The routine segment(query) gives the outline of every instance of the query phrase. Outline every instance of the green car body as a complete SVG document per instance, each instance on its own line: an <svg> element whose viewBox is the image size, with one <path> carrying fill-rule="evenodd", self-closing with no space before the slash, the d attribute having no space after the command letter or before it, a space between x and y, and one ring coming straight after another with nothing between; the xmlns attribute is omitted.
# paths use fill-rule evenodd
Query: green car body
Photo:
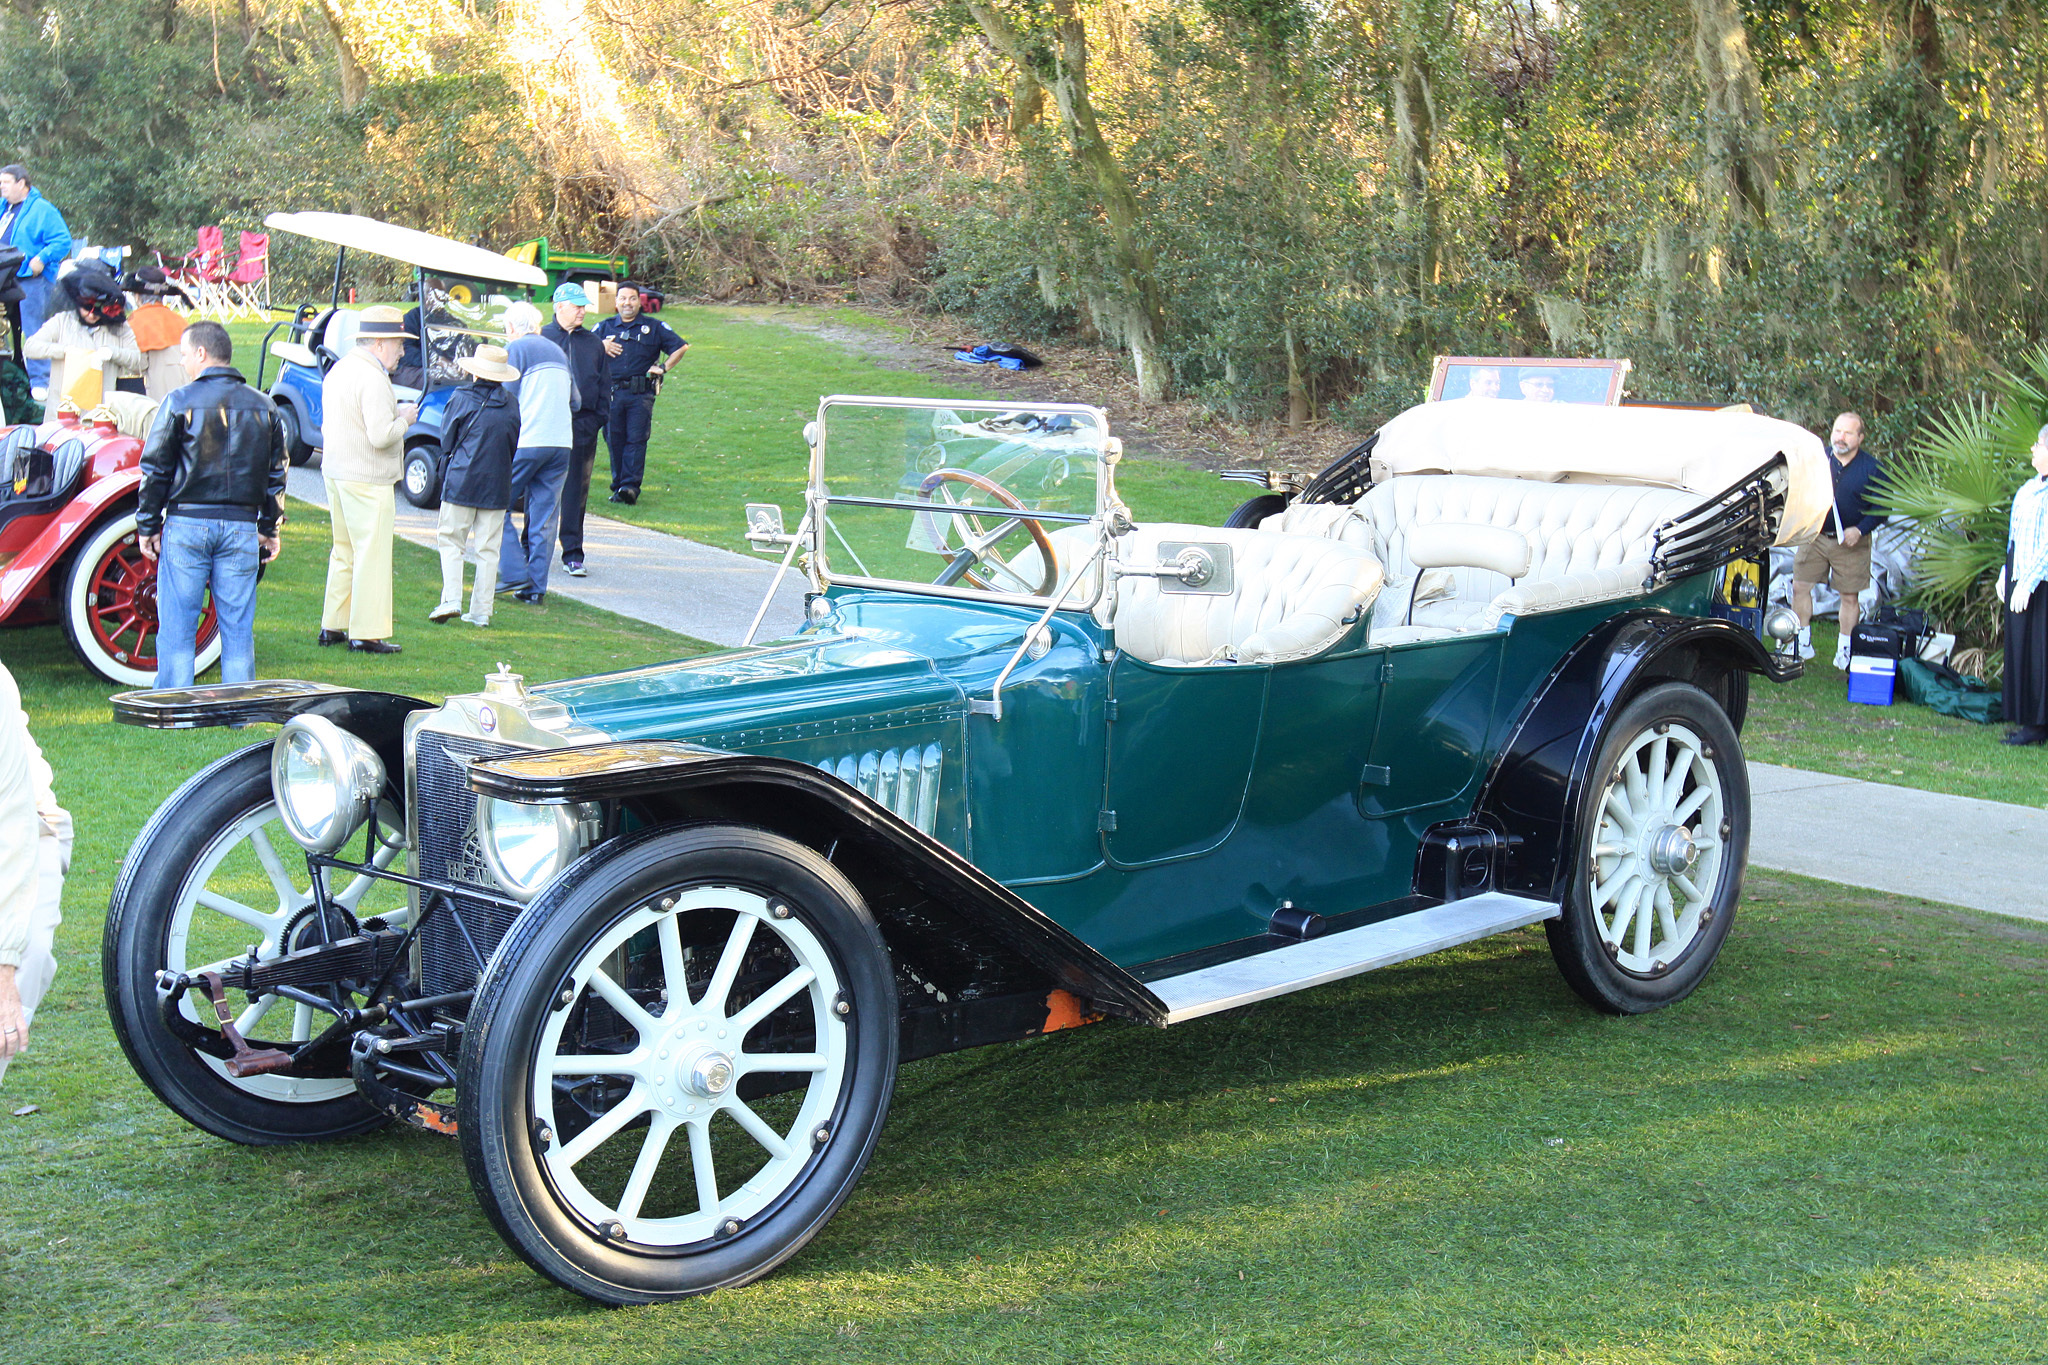
<svg viewBox="0 0 2048 1365"><path fill-rule="evenodd" d="M129 1057L166 1102L204 1129L247 1142L331 1137L393 1119L460 1134L485 1213L536 1269L591 1298L640 1303L747 1282L796 1252L851 1189L880 1131L897 1062L1111 1017L1170 1025L1518 926L1544 922L1568 982L1598 1008L1641 1011L1682 999L1711 966L1739 896L1749 813L1738 735L1752 676L1791 677L1799 664L1758 637L1743 564L1790 528L1818 453L1769 424L1732 443L1742 478L1702 495L1697 467L1604 490L1530 476L1407 473L1408 445L1369 443L1330 469L1264 528L1133 528L1113 486L1118 447L1095 408L975 409L835 397L808 431L813 475L797 533L760 521L756 539L809 579L805 622L788 637L658 666L531 686L510 672L439 705L291 681L116 697L119 718L153 727L282 721L282 735L200 774L139 837L107 922L108 1001ZM222 849L247 839L273 870L276 821L305 848L310 885L268 919L242 906L232 927L272 925L256 949L207 960L204 912L223 903ZM676 1212L647 1213L677 1133L691 1144ZM740 1123L744 1180L711 1147L715 1113ZM1440 494L1464 499L1459 517L1390 509ZM264 1032L268 999L294 1003L294 1036ZM631 1146L605 1190L592 1173L614 1141ZM1709 453L1734 426L1672 432ZM399 897L372 916L365 886Z"/></svg>

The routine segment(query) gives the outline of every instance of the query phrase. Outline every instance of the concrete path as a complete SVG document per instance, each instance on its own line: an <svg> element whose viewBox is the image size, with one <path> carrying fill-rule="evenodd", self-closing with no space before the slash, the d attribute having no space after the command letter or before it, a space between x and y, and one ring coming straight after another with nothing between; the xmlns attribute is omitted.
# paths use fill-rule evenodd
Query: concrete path
<svg viewBox="0 0 2048 1365"><path fill-rule="evenodd" d="M741 555L592 514L585 525L587 578L570 577L557 563L549 579L548 592L719 645L741 644L780 560ZM757 639L768 640L790 633L802 623L803 581L793 570L783 579ZM397 499L397 532L411 542L433 548L437 514L413 507L401 494ZM288 494L324 509L328 499L318 469L301 467L289 471Z"/></svg>
<svg viewBox="0 0 2048 1365"><path fill-rule="evenodd" d="M1755 866L2048 922L2048 810L1942 794L1783 767L1749 763L1753 808L1750 861Z"/></svg>
<svg viewBox="0 0 2048 1365"><path fill-rule="evenodd" d="M1795 769L1750 763L1753 810L1750 861L1754 866L2048 922L2048 810L1927 792ZM556 569L548 593L595 605L650 624L721 645L739 644L773 576L777 561L736 554L595 515L585 522L590 576L578 580ZM781 584L758 638L774 639L795 630L802 620L802 583L792 572ZM417 544L433 546L436 517L398 498L398 532ZM290 495L324 508L327 497L317 469L297 468L290 473Z"/></svg>

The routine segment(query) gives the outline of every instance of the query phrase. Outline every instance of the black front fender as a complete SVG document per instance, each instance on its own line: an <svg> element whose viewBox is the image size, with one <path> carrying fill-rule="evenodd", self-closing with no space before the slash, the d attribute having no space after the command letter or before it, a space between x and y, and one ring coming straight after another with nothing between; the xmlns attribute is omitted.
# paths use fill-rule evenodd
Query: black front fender
<svg viewBox="0 0 2048 1365"><path fill-rule="evenodd" d="M1760 674L1778 680L1798 674L1795 660L1791 672L1751 634L1725 620L1642 612L1614 617L1587 635L1558 664L1525 711L1486 777L1474 814L1511 836L1503 890L1560 903L1569 889L1579 816L1594 762L1609 719L1637 694L1657 682L1680 681L1697 684L1727 710L1739 730L1747 694L1747 674Z"/></svg>
<svg viewBox="0 0 2048 1365"><path fill-rule="evenodd" d="M722 751L679 742L649 741L596 744L477 762L469 768L470 787L485 795L531 804L628 801L674 821L728 820L772 829L821 850L869 896L893 947L904 946L976 994L999 988L1009 959L1106 1013L1163 1025L1166 1007L1144 984L951 849L832 776L793 760Z"/></svg>
<svg viewBox="0 0 2048 1365"><path fill-rule="evenodd" d="M282 723L300 715L320 715L373 746L391 773L404 773L403 733L405 716L432 705L417 698L298 680L280 679L187 688L122 692L110 698L115 721L153 729L184 729L259 723Z"/></svg>

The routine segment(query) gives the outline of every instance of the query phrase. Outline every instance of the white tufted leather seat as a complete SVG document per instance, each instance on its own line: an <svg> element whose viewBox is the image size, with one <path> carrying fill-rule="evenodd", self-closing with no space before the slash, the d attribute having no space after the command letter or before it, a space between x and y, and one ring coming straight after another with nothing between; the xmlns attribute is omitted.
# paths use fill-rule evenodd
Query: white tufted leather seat
<svg viewBox="0 0 2048 1365"><path fill-rule="evenodd" d="M1147 662L1168 664L1277 663L1310 657L1336 645L1378 594L1385 574L1378 560L1364 550L1324 538L1267 531L1164 524L1139 527L1119 541L1118 556L1123 563L1142 566L1157 564L1160 542L1190 541L1229 544L1233 557L1233 589L1227 594L1166 593L1152 577L1129 576L1118 579L1114 619L1117 647Z"/></svg>
<svg viewBox="0 0 2048 1365"><path fill-rule="evenodd" d="M1387 588L1374 611L1373 642L1396 643L1496 627L1503 616L1532 614L1633 595L1641 590L1656 527L1699 504L1699 496L1681 489L1618 485L1572 484L1499 477L1420 474L1393 478L1372 488L1355 508L1293 507L1261 524L1268 529L1316 529L1348 543L1365 543L1387 568ZM1424 574L1411 625L1402 625L1417 568L1405 549L1409 527L1444 523L1488 525L1517 530L1531 543L1532 565L1519 582L1480 568L1431 569Z"/></svg>

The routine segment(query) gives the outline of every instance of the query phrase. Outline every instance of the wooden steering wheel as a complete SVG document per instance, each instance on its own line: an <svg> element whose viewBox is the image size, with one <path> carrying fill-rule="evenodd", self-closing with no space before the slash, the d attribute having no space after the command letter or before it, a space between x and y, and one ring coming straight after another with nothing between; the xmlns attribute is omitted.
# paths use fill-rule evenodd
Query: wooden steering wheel
<svg viewBox="0 0 2048 1365"><path fill-rule="evenodd" d="M948 519L962 524L962 544L935 582L946 586L964 580L987 591L1018 591L1037 596L1050 595L1059 580L1054 544L1040 522L1028 516L1024 504L1000 484L970 470L941 467L922 480L919 492L958 507L944 487L951 483L963 484L985 493L1018 516L1007 517L990 532L976 513L966 513ZM1026 529L1039 552L1043 567L1039 583L1033 584L993 548L1019 525ZM999 576L1008 578L1010 587L992 580ZM950 527L943 538L951 541Z"/></svg>

